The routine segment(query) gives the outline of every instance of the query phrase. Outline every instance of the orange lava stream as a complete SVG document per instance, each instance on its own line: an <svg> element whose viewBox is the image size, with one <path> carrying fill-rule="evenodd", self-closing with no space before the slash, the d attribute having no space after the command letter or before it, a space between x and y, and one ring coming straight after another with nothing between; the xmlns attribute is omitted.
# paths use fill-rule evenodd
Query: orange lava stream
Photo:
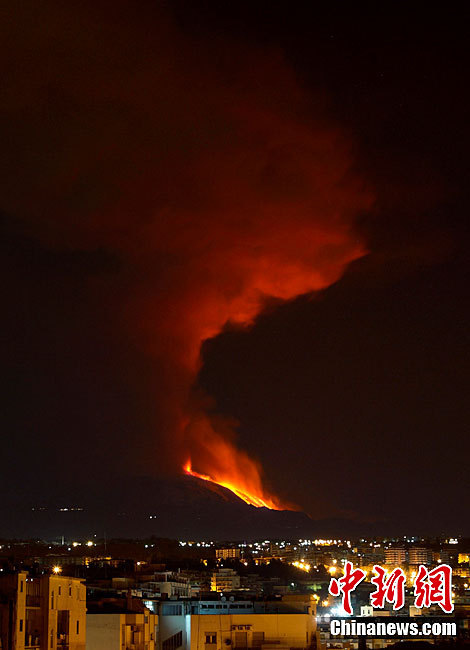
<svg viewBox="0 0 470 650"><path fill-rule="evenodd" d="M198 473L192 470L191 461L188 460L183 469L186 474L221 486L231 491L248 504L257 507L264 507L275 510L280 510L282 509L271 500L270 499L262 498L256 495L248 493L242 489L241 489L232 483L224 481L218 481L207 475Z"/></svg>

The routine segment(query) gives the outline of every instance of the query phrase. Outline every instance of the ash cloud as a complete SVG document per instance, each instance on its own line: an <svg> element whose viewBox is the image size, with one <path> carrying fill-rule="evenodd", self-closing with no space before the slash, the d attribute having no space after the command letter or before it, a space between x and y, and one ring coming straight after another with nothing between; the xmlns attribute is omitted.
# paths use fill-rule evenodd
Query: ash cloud
<svg viewBox="0 0 470 650"><path fill-rule="evenodd" d="M88 290L99 297L100 308L113 315L116 328L135 341L159 369L155 437L165 462L177 472L190 457L194 469L219 481L236 482L247 491L283 504L265 488L261 463L236 446L236 426L227 418L214 415L215 407L196 390L202 342L218 335L227 323L249 328L269 299L285 300L323 289L338 280L347 264L366 253L353 227L356 216L370 207L372 198L362 179L354 174L348 137L325 117L322 107L301 88L278 52L253 50L234 42L207 46L180 35L166 12L116 3L111 13L104 5L83 3L75 7L46 3L25 3L2 21L1 47L5 73L1 104L1 133L3 152L1 210L21 220L28 235L48 248L67 252L103 250L120 263L111 288L98 277L90 280Z"/></svg>

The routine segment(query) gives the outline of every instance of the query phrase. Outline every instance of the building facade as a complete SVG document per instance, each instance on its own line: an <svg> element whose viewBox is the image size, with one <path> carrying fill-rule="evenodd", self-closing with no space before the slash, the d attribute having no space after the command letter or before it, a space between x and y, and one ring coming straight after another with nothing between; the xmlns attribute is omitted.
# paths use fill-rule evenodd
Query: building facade
<svg viewBox="0 0 470 650"><path fill-rule="evenodd" d="M229 592L234 590L240 588L240 578L234 570L228 568L226 569L220 569L212 574L211 583L211 591L224 592Z"/></svg>
<svg viewBox="0 0 470 650"><path fill-rule="evenodd" d="M416 567L420 565L429 565L432 561L432 551L424 547L410 547L408 551L408 561L410 566Z"/></svg>
<svg viewBox="0 0 470 650"><path fill-rule="evenodd" d="M235 547L228 548L224 548L216 549L215 553L216 555L216 559L239 559L241 554L240 549Z"/></svg>
<svg viewBox="0 0 470 650"><path fill-rule="evenodd" d="M157 649L158 617L147 609L142 613L132 612L96 613L86 614L87 631L86 650L121 650L129 648L133 650L153 650Z"/></svg>
<svg viewBox="0 0 470 650"><path fill-rule="evenodd" d="M25 571L13 574L0 577L0 638L2 650L85 650L86 638L86 590L81 580L53 575L44 575L37 577L29 577Z"/></svg>
<svg viewBox="0 0 470 650"><path fill-rule="evenodd" d="M317 632L315 602L312 596L286 596L282 600L270 602L242 601L198 601L167 603L160 603L159 630L162 650L226 650L231 647L235 650L245 650L253 648L264 650L274 645L279 650L296 649L310 650L317 647Z"/></svg>
<svg viewBox="0 0 470 650"><path fill-rule="evenodd" d="M407 558L406 549L403 547L391 547L385 549L385 564L391 566L396 567L400 567L406 564Z"/></svg>

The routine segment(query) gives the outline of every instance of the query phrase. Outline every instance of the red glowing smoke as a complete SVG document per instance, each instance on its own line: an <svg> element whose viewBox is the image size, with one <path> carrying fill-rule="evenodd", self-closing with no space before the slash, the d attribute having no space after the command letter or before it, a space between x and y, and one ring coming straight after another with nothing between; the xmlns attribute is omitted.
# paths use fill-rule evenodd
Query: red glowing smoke
<svg viewBox="0 0 470 650"><path fill-rule="evenodd" d="M105 294L106 307L121 315L116 321L150 353L161 370L163 388L157 395L167 455L181 468L190 459L191 473L229 487L252 504L278 508L285 505L265 488L260 463L236 446L234 428L227 419L215 418L193 393L200 367L202 342L218 335L227 323L250 326L263 309L268 297L285 301L329 286L341 276L347 264L365 253L352 227L356 215L370 206L370 196L353 172L348 142L339 128L320 118L311 98L304 93L278 55L216 44L208 53L177 34L165 18L136 15L119 2L114 17L100 15L94 6L76 8L75 21L57 5L40 5L36 17L27 16L4 35L6 111L12 118L8 133L8 187L3 197L5 210L28 221L31 233L52 246L86 249L105 248L121 259L121 269L112 292Z"/></svg>

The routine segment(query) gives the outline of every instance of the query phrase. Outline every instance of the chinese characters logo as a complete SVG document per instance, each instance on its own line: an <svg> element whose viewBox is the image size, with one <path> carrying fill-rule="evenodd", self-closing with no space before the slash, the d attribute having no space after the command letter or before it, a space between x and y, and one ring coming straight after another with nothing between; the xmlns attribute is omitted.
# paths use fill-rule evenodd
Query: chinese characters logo
<svg viewBox="0 0 470 650"><path fill-rule="evenodd" d="M421 564L414 580L414 605L418 608L429 607L434 604L439 605L444 612L451 613L454 608L452 601L452 570L450 566L443 564L429 571ZM393 610L401 609L405 603L405 589L406 577L402 568L396 568L389 573L382 567L374 564L373 570L375 575L371 579L371 583L376 586L376 590L370 594L370 603L375 608L383 608L386 602L393 604ZM342 606L347 614L352 614L351 594L367 575L366 571L360 568L354 569L351 561L346 561L344 568L344 575L340 578L331 578L329 586L329 593L333 596L342 596Z"/></svg>

